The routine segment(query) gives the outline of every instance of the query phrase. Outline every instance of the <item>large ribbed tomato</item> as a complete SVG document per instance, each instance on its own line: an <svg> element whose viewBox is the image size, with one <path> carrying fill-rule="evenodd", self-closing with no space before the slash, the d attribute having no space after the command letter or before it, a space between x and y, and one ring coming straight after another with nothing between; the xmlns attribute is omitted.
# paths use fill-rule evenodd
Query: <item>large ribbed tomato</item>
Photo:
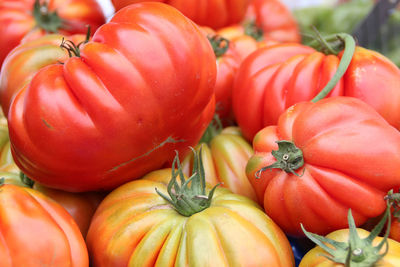
<svg viewBox="0 0 400 267"><path fill-rule="evenodd" d="M0 66L6 56L14 47L18 45L23 38L29 38L40 35L46 32L59 32L63 34L86 33L88 24L93 31L105 22L105 18L100 6L96 0L2 0L0 3Z"/></svg>
<svg viewBox="0 0 400 267"><path fill-rule="evenodd" d="M247 7L251 0L150 0L151 1L162 2L170 5L178 9L185 15L201 26L208 26L214 29L217 29L231 24L238 23L242 20L245 14ZM117 10L118 10L130 4L144 2L149 0L111 0Z"/></svg>
<svg viewBox="0 0 400 267"><path fill-rule="evenodd" d="M40 70L33 78L29 85L16 96L9 111L9 125L12 150L16 163L26 175L44 185L70 191L81 191L113 188L125 182L139 177L171 161L175 150L183 151L196 144L211 120L214 112L214 89L216 73L216 60L209 41L194 23L172 7L164 4L151 2L132 5L117 12L111 21L98 29L91 40L82 47L79 57L72 57L63 64L51 65Z"/></svg>
<svg viewBox="0 0 400 267"><path fill-rule="evenodd" d="M232 98L235 117L246 138L250 141L257 132L266 126L276 124L279 117L287 108L298 102L311 100L326 85L338 68L341 55L326 55L311 48L300 44L279 44L259 49L247 58L239 68L234 86ZM357 47L347 70L329 96L342 95L356 97L371 105L393 126L400 129L400 114L399 110L400 102L400 70L391 61L375 51Z"/></svg>
<svg viewBox="0 0 400 267"><path fill-rule="evenodd" d="M105 266L121 267L130 266L146 267L157 266L174 266L178 267L189 266L195 267L212 266L263 266L286 267L294 266L293 254L289 242L284 234L256 203L245 197L232 193L227 189L218 187L213 191L204 187L205 181L201 168L195 168L190 185L182 186L181 181L186 179L175 172L173 176L176 180L171 180L171 169L163 169L151 172L142 179L136 180L123 185L111 192L101 203L94 216L86 239L90 257L94 266L100 267ZM168 202L164 197L171 197Z"/></svg>
<svg viewBox="0 0 400 267"><path fill-rule="evenodd" d="M77 44L84 41L86 36L81 34L71 35L67 37L59 34L48 34L33 40L29 40L15 47L6 57L1 68L0 77L0 105L6 117L7 117L10 105L16 93L29 83L36 72L42 68L49 65L65 61L69 57L67 51L60 46L64 38L67 38Z"/></svg>
<svg viewBox="0 0 400 267"><path fill-rule="evenodd" d="M373 108L356 98L339 96L324 99L317 102L301 102L291 107L281 115L276 126L268 126L257 133L253 140L254 155L250 158L246 167L246 173L267 213L286 233L293 235L302 235L300 224L301 222L309 232L324 234L347 226L347 212L351 207L357 226L369 219L380 215L386 208L384 197L389 190L400 186L400 132L386 122ZM267 166L271 167L261 172L260 178L256 177L260 170ZM278 146L277 141L282 141Z"/></svg>
<svg viewBox="0 0 400 267"><path fill-rule="evenodd" d="M66 266L87 267L89 263L86 245L81 233L78 227L71 216L58 204L49 198L37 191L29 188L8 184L0 185L0 234L2 238L0 240L0 258L2 267L27 266L50 266L55 267Z"/></svg>

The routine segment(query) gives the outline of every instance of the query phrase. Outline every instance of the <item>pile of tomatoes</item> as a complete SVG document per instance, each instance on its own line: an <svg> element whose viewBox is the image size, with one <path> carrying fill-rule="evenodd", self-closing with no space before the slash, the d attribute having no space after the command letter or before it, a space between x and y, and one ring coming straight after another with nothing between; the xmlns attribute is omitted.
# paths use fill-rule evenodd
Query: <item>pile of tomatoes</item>
<svg viewBox="0 0 400 267"><path fill-rule="evenodd" d="M117 13L107 22L96 0L1 0L0 5L0 103L2 111L0 126L0 266L272 266L400 266L400 71L389 59L374 51L357 46L353 38L345 32L323 37L317 31L310 46L303 45L296 21L288 9L278 0L162 0L148 2L137 0L112 0Z"/></svg>

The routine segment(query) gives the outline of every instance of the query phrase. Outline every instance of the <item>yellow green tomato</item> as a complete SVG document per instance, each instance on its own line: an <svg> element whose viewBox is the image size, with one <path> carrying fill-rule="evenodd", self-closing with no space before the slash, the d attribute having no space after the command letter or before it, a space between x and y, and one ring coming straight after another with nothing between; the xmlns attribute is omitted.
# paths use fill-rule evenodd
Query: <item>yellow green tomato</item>
<svg viewBox="0 0 400 267"><path fill-rule="evenodd" d="M248 160L254 153L251 145L242 135L239 127L230 126L223 129L212 137L208 142L201 142L196 148L197 151L202 150L202 159L204 166L205 174L207 183L213 186L219 183L223 187L230 189L234 193L239 194L247 197L257 202L257 198L255 192L246 175L245 168ZM189 153L182 162L184 174L190 175L193 164L193 155Z"/></svg>
<svg viewBox="0 0 400 267"><path fill-rule="evenodd" d="M226 188L218 187L212 189L206 185L203 167L197 168L199 161L195 156L193 175L186 180L181 169L164 169L151 172L141 179L124 184L109 194L101 203L92 220L87 237L87 243L93 265L98 267L107 266L178 266L204 267L209 266L260 266L287 267L294 266L294 259L289 242L282 231L262 210L259 205L247 198L233 193Z"/></svg>
<svg viewBox="0 0 400 267"><path fill-rule="evenodd" d="M396 267L400 266L400 243L392 239L387 239L388 246L383 245L379 253L384 253L385 250L388 249L387 253L378 261L371 265L354 265L354 263L349 266L387 267ZM316 247L312 249L305 255L300 263L299 267L337 267L346 266L343 264L334 262L322 255L329 255L320 246L316 246ZM349 229L343 229L332 232L325 237L333 240L341 242L347 242L349 239ZM357 232L360 238L366 238L370 233L370 232L360 228L357 228ZM376 246L382 241L383 237L378 236L373 239L372 245ZM353 250L353 254L361 253L363 252L356 248Z"/></svg>

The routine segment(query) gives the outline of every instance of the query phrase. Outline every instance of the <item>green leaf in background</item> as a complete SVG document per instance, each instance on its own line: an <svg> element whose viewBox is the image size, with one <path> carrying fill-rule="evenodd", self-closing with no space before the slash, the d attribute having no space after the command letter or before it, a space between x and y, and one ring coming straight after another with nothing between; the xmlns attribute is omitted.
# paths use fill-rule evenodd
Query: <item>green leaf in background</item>
<svg viewBox="0 0 400 267"><path fill-rule="evenodd" d="M305 44L309 44L314 38L312 27L313 26L320 32L322 36L343 32L351 34L357 26L368 14L372 9L374 5L374 0L352 0L336 6L323 5L319 6L315 6L294 10L294 15L298 22L302 36L302 42ZM382 28L380 37L384 39L385 47L377 47L372 44L367 48L375 50L383 54L392 60L396 65L400 66L400 10L395 10L392 14L387 24Z"/></svg>

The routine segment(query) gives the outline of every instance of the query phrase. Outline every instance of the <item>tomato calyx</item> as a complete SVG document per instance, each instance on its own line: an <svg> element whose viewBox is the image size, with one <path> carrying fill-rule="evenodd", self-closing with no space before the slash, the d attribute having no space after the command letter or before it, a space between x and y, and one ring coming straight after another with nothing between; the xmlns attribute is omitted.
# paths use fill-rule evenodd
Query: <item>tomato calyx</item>
<svg viewBox="0 0 400 267"><path fill-rule="evenodd" d="M303 173L301 174L296 173L295 171L304 165L304 161L303 154L301 149L297 148L293 142L285 140L277 141L276 142L278 145L278 150L270 151L277 161L272 164L262 168L256 172L256 178L260 178L262 172L268 169L278 168L283 170L288 173L291 173L297 176L301 177L304 173L305 169L303 169Z"/></svg>
<svg viewBox="0 0 400 267"><path fill-rule="evenodd" d="M229 40L219 35L208 35L207 37L210 42L214 52L215 56L218 58L222 56L226 53L229 48Z"/></svg>
<svg viewBox="0 0 400 267"><path fill-rule="evenodd" d="M33 16L36 22L38 27L44 30L49 33L57 33L59 29L63 26L64 22L58 15L56 10L52 12L48 9L48 5L46 0L41 5L40 0L35 0L35 2L33 8Z"/></svg>
<svg viewBox="0 0 400 267"><path fill-rule="evenodd" d="M344 44L344 51L337 70L326 86L310 101L312 102L316 102L326 97L336 85L343 76L347 70L354 54L356 45L354 39L351 35L344 33L339 33L341 34L332 35L326 38L321 38L329 47L328 41L339 41Z"/></svg>
<svg viewBox="0 0 400 267"><path fill-rule="evenodd" d="M361 239L358 234L354 220L350 208L348 212L349 238L347 242L340 242L306 231L301 223L301 227L306 236L328 253L330 255L324 254L321 255L334 262L340 263L348 267L371 267L386 255L389 247L388 242L388 238L391 220L389 215L390 213L390 205L388 204L383 217L366 238ZM382 230L386 222L388 221L387 229L383 239L375 248L372 243ZM384 245L385 247L384 251L380 253Z"/></svg>
<svg viewBox="0 0 400 267"><path fill-rule="evenodd" d="M257 41L259 42L263 40L264 38L264 32L262 28L257 25L255 20L253 19L254 20L249 20L245 21L242 25L243 26L245 35L247 35L253 38Z"/></svg>
<svg viewBox="0 0 400 267"><path fill-rule="evenodd" d="M60 47L64 49L68 52L70 58L71 57L80 57L80 46L87 43L89 41L90 37L90 26L88 26L88 30L87 31L85 40L76 44L70 40L65 40L65 38L63 37L61 42Z"/></svg>
<svg viewBox="0 0 400 267"><path fill-rule="evenodd" d="M162 193L156 188L156 192L163 198L172 205L177 212L184 216L188 217L205 209L211 205L212 198L215 190L219 184L215 185L209 192L207 196L206 191L206 182L204 169L201 154L201 148L198 154L192 147L193 155L193 164L192 175L187 179L185 179L179 159L178 152L176 152L176 155L172 164L172 176L167 188L169 197ZM180 185L178 184L177 179L178 175L180 180Z"/></svg>

